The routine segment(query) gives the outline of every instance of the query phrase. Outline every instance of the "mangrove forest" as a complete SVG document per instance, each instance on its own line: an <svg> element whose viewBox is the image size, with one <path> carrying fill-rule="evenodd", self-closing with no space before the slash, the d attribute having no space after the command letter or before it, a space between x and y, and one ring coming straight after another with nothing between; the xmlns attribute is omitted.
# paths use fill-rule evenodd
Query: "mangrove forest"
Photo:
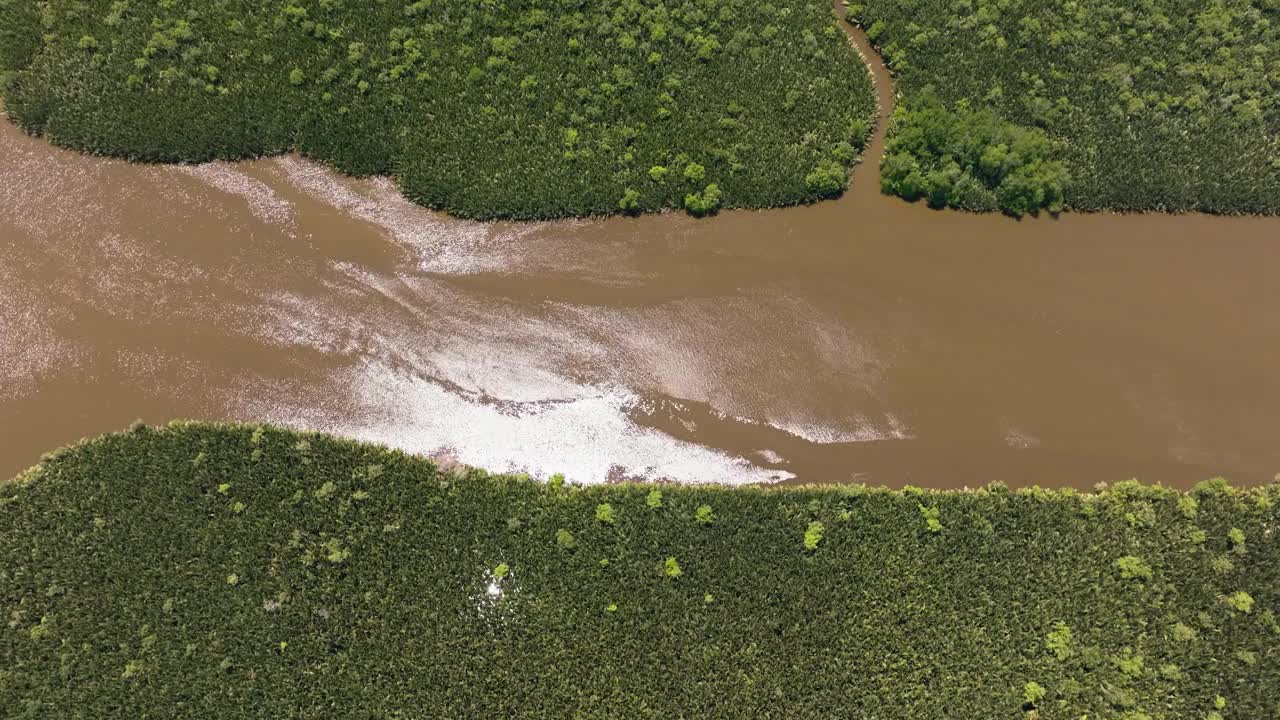
<svg viewBox="0 0 1280 720"><path fill-rule="evenodd" d="M849 16L861 23L894 74L902 100L890 129L890 145L883 163L884 190L910 198L926 197L931 204L983 210L999 207L1015 215L1037 209L1206 211L1220 213L1280 213L1280 3L1275 0L904 0L858 0L849 5Z"/></svg>
<svg viewBox="0 0 1280 720"><path fill-rule="evenodd" d="M11 119L61 145L134 160L180 162L260 156L295 149L356 175L392 174L408 197L425 205L474 218L547 218L683 208L694 214L808 202L842 193L876 118L872 81L827 3L688 0L681 2L511 0L507 2L288 0L254 3L223 0L196 5L139 0L0 0L0 91ZM1273 214L1280 210L1280 8L1276 0L1144 0L1136 5L1105 0L866 0L849 4L849 18L864 27L892 70L901 99L882 166L883 192L941 207L1024 213L1111 209Z"/></svg>
<svg viewBox="0 0 1280 720"><path fill-rule="evenodd" d="M514 0L501 2L303 0L178 2L125 0L0 0L0 70L7 113L24 128L70 148L142 161L187 162L260 156L295 149L356 175L394 174L406 196L428 206L475 218L543 218L682 208L703 215L724 207L760 207L800 203L841 193L875 118L875 99L867 69L843 34L829 4L703 0L684 2Z"/></svg>
<svg viewBox="0 0 1280 720"><path fill-rule="evenodd" d="M1126 482L1092 492L991 487L968 491L889 490L852 486L771 489L627 484L583 487L459 468L446 472L428 460L375 446L265 426L182 424L109 435L56 452L0 490L0 601L8 624L0 637L0 703L9 717L402 718L874 718L1115 718L1124 720L1270 718L1280 713L1280 543L1280 485L1241 489L1213 479L1184 492Z"/></svg>

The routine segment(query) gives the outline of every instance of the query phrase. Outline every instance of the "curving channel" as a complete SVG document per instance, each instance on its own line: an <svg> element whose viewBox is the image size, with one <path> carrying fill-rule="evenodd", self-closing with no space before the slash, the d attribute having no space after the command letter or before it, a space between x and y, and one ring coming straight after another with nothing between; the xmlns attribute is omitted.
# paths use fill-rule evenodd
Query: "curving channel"
<svg viewBox="0 0 1280 720"><path fill-rule="evenodd" d="M893 78L882 58L860 26L847 20L847 9L843 0L834 0L833 7L840 26L856 49L866 66L871 77L877 98L877 122L865 146L861 164L856 170L851 181L850 192L866 197L879 195L879 166L884 153L889 124L897 103Z"/></svg>

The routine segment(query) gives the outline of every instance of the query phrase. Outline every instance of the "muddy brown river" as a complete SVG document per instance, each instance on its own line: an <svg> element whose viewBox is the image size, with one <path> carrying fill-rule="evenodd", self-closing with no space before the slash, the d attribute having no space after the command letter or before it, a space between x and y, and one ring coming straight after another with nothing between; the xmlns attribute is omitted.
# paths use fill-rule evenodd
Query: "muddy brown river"
<svg viewBox="0 0 1280 720"><path fill-rule="evenodd" d="M1280 218L1077 214L1025 220L934 211L877 194L874 161L860 167L845 198L812 206L693 219L682 214L533 224L483 224L453 219L412 205L386 180L351 180L297 157L192 166L140 166L62 151L0 120L0 476L9 477L53 447L143 420L156 424L177 418L259 420L343 434L493 469L565 474L584 483L638 477L684 481L854 481L951 487L992 482L1085 487L1132 477L1182 486L1219 474L1243 482L1267 482L1280 467ZM882 66L876 66L884 111L893 103ZM883 140L878 134L867 155L878 159Z"/></svg>

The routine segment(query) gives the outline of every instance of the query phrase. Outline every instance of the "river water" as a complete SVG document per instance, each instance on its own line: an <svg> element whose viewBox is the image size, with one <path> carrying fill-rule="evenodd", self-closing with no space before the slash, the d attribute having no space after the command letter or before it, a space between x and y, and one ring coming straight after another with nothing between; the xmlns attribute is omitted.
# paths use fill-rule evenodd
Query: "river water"
<svg viewBox="0 0 1280 720"><path fill-rule="evenodd" d="M682 214L530 224L481 224L442 216L404 201L389 180L350 180L297 156L195 166L141 166L59 150L0 120L0 476L9 477L54 447L143 419L154 424L177 418L261 420L342 434L497 470L561 473L585 482L638 478L730 482L863 482L953 487L991 482L1085 487L1132 477L1182 486L1220 473L1240 482L1270 481L1280 464L1280 219L1150 215L1079 215L1023 220L931 210L877 194L874 160L861 167L843 199L800 208L730 212L698 221ZM885 113L894 99L883 67L870 57ZM866 155L878 159L884 139L877 133Z"/></svg>

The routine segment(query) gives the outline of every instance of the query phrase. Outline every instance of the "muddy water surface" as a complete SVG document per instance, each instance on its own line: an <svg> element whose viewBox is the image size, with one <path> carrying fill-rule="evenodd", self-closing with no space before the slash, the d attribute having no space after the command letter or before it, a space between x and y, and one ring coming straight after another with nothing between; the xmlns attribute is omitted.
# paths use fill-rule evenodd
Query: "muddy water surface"
<svg viewBox="0 0 1280 720"><path fill-rule="evenodd" d="M1272 479L1280 463L1280 219L1086 215L1024 221L933 211L879 195L868 164L842 200L787 210L729 213L703 221L678 215L522 225L480 224L448 218L411 205L386 180L350 180L296 157L185 167L138 166L63 152L0 121L0 474L9 477L50 448L142 419L156 423L176 418L265 420L359 437L501 470L562 471L583 482L635 477L736 482L788 479L952 486L989 482L1090 485L1134 477L1182 486L1219 473L1251 483Z"/></svg>

